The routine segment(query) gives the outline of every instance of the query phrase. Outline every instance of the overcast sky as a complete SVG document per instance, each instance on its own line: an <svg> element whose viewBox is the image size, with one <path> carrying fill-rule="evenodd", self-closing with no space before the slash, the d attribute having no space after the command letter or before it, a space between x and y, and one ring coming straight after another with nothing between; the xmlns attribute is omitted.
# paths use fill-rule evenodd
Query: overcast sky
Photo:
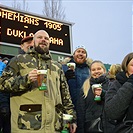
<svg viewBox="0 0 133 133"><path fill-rule="evenodd" d="M75 49L75 47L79 45L83 45L85 46L88 53L88 56L94 60L100 60L106 63L112 64L117 63L121 63L122 60L126 54L133 51L132 40L132 6L133 0L107 0L103 1L99 0L63 0L63 7L65 8L66 20L70 22L75 23L72 28L73 49ZM42 15L42 0L26 0L26 2L28 2L29 11L35 13ZM1 3L5 5L12 6L12 0L0 0Z"/></svg>

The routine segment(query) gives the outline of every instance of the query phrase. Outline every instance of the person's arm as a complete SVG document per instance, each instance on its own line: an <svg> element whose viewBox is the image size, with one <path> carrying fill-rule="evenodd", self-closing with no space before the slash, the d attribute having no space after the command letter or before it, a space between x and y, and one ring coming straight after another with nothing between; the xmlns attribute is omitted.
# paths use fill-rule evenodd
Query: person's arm
<svg viewBox="0 0 133 133"><path fill-rule="evenodd" d="M61 89L62 103L66 114L69 114L73 116L72 125L70 131L71 129L71 133L74 133L76 130L76 112L74 110L74 105L72 104L71 97L69 91L68 85L63 71L61 69L61 75L60 80L61 84L60 82L61 85L60 88L61 86L60 91Z"/></svg>
<svg viewBox="0 0 133 133"><path fill-rule="evenodd" d="M63 105L66 112L66 113L71 114L73 114L73 110L74 106L72 103L71 98L69 91L69 88L64 74L62 70L61 72L61 76L60 79L61 77L60 83L61 81L61 87L60 85L61 89L60 87L61 92ZM74 118L76 121L76 116L74 113Z"/></svg>
<svg viewBox="0 0 133 133"><path fill-rule="evenodd" d="M19 92L28 90L30 88L30 84L28 82L28 75L21 76L20 73L19 66L18 68L17 56L13 58L12 58L7 66L4 70L2 76L0 78L0 91L15 92Z"/></svg>
<svg viewBox="0 0 133 133"><path fill-rule="evenodd" d="M128 81L126 82L121 86L118 82L119 81L116 81L112 82L112 83L108 90L106 94L105 101L105 110L108 117L115 120L120 120L124 115L126 111L129 106L133 96L133 80L129 82Z"/></svg>

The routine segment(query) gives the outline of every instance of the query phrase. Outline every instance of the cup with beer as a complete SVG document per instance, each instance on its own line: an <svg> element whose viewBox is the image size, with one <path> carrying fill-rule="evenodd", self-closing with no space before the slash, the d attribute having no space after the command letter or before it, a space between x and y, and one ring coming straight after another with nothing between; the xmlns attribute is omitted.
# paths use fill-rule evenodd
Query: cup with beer
<svg viewBox="0 0 133 133"><path fill-rule="evenodd" d="M37 76L38 86L39 90L45 90L43 91L47 90L47 70L37 70Z"/></svg>
<svg viewBox="0 0 133 133"><path fill-rule="evenodd" d="M102 90L102 85L100 84L93 84L92 86L92 90L95 95L95 96L94 100L98 102L99 101L101 101L101 96L100 95L96 95L95 92L96 91L97 91L101 92Z"/></svg>
<svg viewBox="0 0 133 133"><path fill-rule="evenodd" d="M69 133L69 130L71 122L72 122L73 116L68 114L63 114L63 131L62 129L61 133Z"/></svg>

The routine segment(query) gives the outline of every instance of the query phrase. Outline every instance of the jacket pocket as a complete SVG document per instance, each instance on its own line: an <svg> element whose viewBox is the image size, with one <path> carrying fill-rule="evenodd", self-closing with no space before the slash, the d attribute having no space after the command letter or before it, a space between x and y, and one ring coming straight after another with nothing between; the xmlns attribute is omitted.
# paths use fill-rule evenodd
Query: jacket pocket
<svg viewBox="0 0 133 133"><path fill-rule="evenodd" d="M42 116L42 106L39 104L28 104L24 105L21 105L19 109L18 122L18 127L19 129L28 130L39 130L41 128Z"/></svg>

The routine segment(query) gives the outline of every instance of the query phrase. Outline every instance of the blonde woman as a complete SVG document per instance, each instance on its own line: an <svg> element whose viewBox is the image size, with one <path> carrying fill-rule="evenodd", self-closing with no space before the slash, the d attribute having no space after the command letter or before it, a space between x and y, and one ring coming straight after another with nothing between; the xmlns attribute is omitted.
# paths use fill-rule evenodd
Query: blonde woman
<svg viewBox="0 0 133 133"><path fill-rule="evenodd" d="M77 122L78 126L77 133L96 133L100 132L105 133L110 133L113 126L109 124L107 120L105 119L105 115L103 112L105 94L108 88L109 79L107 78L106 73L106 69L104 65L101 61L95 60L97 61L93 61L90 66L90 77L85 81L81 90L77 105L78 106L77 113ZM100 125L98 130L97 126L98 126L97 124L98 122L101 126L100 128ZM99 119L103 119L101 121L101 125ZM104 130L103 128L104 126Z"/></svg>
<svg viewBox="0 0 133 133"><path fill-rule="evenodd" d="M108 74L108 76L111 82L112 81L116 79L116 75L120 72L122 71L121 64L112 64L110 67Z"/></svg>

